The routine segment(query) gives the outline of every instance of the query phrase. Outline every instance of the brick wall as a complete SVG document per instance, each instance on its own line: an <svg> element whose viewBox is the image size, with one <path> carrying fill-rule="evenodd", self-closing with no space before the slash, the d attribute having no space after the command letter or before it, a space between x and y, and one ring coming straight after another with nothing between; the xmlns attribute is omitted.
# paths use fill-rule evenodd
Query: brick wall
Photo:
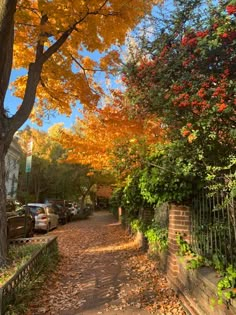
<svg viewBox="0 0 236 315"><path fill-rule="evenodd" d="M236 315L236 301L233 299L228 303L218 304L217 288L217 284L219 280L219 275L217 275L213 268L207 267L201 267L197 269L193 270L188 270L186 264L186 260L177 258L177 262L179 269L179 273L177 277L177 280L174 285L175 290L179 293L180 297L191 314L204 315Z"/></svg>
<svg viewBox="0 0 236 315"><path fill-rule="evenodd" d="M213 315L231 315L236 314L236 301L232 299L231 303L226 303L222 305L218 305L217 300L217 282L219 281L219 277L214 270L208 267L204 267L194 270L187 270L184 258L180 259L177 254L178 250L178 246L176 240L177 233L181 233L186 241L190 241L191 236L190 231L191 222L190 219L190 209L189 207L171 204L169 210L169 221L168 244L168 248L166 268L165 269L167 273L167 277L171 285L179 295L185 306L191 315L206 315L204 314ZM214 307L211 305L213 300L217 301Z"/></svg>
<svg viewBox="0 0 236 315"><path fill-rule="evenodd" d="M178 233L181 233L187 241L190 239L190 211L189 207L173 204L171 204L169 210L169 218L168 241L168 246L167 271L167 275L169 280L174 283L179 272L177 261L176 253L178 252L178 246L176 242L176 237Z"/></svg>
<svg viewBox="0 0 236 315"><path fill-rule="evenodd" d="M152 220L154 216L154 212L153 208L140 208L139 213L139 217L142 222L147 226L151 224L152 222Z"/></svg>

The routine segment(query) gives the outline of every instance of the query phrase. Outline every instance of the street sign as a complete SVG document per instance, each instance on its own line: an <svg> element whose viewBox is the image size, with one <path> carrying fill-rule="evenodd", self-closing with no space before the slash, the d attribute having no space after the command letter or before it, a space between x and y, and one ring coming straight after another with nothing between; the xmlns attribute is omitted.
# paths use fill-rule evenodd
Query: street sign
<svg viewBox="0 0 236 315"><path fill-rule="evenodd" d="M25 169L26 173L30 173L31 172L32 160L32 154L31 156L27 156L26 159L26 171Z"/></svg>
<svg viewBox="0 0 236 315"><path fill-rule="evenodd" d="M32 154L33 144L33 140L31 139L28 144L27 149L26 164L26 173L30 173L31 172L32 160Z"/></svg>

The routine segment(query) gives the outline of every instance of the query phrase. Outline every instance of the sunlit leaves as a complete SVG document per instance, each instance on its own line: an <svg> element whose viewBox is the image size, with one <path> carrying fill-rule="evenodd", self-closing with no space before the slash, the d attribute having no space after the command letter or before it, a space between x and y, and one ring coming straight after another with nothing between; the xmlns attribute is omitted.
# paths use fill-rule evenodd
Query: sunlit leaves
<svg viewBox="0 0 236 315"><path fill-rule="evenodd" d="M63 131L60 142L69 150L67 160L72 163L79 162L85 164L89 164L96 169L100 169L104 168L113 169L118 167L123 168L122 163L126 165L127 168L140 167L140 155L142 151L142 147L147 147L148 144L155 143L159 141L163 141L165 132L160 126L160 121L155 117L149 114L147 117L139 116L131 116L127 102L122 94L114 91L114 97L112 101L102 108L94 112L87 112L83 118L77 121L74 132ZM130 164L126 161L129 156ZM124 157L125 163L122 162Z"/></svg>
<svg viewBox="0 0 236 315"><path fill-rule="evenodd" d="M35 62L38 44L42 45L44 53L58 41L60 37L70 31L70 35L61 47L44 64L40 83L37 90L36 105L33 116L36 121L40 121L48 111L57 111L64 114L69 115L71 111L70 106L75 105L78 100L87 108L96 108L100 97L103 93L102 88L94 79L95 71L114 71L120 58L116 50L109 50L111 45L123 44L127 32L134 27L151 8L155 1L145 1L110 0L112 1L100 0L87 1L79 0L74 1L48 0L19 0L17 6L15 18L14 68L28 68L30 62ZM18 78L15 84L15 95L23 99L26 80ZM99 51L100 53L105 52L102 56L101 62L96 62L90 57L86 56L86 50L92 52Z"/></svg>

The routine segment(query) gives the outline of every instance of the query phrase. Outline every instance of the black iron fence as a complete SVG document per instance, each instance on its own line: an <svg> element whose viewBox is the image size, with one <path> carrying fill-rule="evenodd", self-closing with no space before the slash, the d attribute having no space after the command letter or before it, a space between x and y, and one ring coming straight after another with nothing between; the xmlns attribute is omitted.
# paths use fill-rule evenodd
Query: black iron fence
<svg viewBox="0 0 236 315"><path fill-rule="evenodd" d="M204 257L217 261L225 267L230 264L236 266L236 200L222 191L211 196L204 190L193 198L191 225L191 241L193 250Z"/></svg>

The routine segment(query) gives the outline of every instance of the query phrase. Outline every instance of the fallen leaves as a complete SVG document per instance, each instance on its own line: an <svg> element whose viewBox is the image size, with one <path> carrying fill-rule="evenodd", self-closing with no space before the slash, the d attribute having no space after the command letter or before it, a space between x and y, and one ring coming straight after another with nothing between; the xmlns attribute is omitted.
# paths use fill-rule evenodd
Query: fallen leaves
<svg viewBox="0 0 236 315"><path fill-rule="evenodd" d="M112 216L105 212L98 212L90 220L73 222L49 233L58 235L58 242L61 259L57 270L49 277L47 282L30 306L28 314L65 315L75 315L88 310L94 314L116 314L116 312L132 310L133 313L173 315L172 314L184 315L185 313L174 291L170 289L164 276L158 269L158 262L149 260L146 254L142 253L127 233L118 225L109 225L113 220Z"/></svg>

